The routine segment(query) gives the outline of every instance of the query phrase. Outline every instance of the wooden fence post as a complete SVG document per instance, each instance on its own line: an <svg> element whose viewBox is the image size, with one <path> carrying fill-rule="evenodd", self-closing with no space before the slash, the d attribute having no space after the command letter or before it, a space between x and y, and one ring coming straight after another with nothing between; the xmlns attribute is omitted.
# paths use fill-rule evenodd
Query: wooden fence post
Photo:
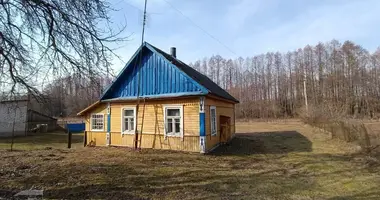
<svg viewBox="0 0 380 200"><path fill-rule="evenodd" d="M72 139L72 135L71 131L68 131L68 147L70 150L71 146Z"/></svg>
<svg viewBox="0 0 380 200"><path fill-rule="evenodd" d="M13 151L14 139L14 133L15 123L15 119L12 124L12 134L11 147L11 151Z"/></svg>
<svg viewBox="0 0 380 200"><path fill-rule="evenodd" d="M87 141L87 131L84 131L84 137L83 141L84 143L84 147L86 147Z"/></svg>

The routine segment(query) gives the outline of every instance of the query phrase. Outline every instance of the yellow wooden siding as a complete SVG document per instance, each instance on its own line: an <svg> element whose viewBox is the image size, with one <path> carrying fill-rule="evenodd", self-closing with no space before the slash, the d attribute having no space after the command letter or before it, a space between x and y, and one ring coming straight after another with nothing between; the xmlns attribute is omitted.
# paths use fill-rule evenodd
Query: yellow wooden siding
<svg viewBox="0 0 380 200"><path fill-rule="evenodd" d="M106 140L107 120L107 112L106 108L107 108L105 103L102 103L100 104L90 112L86 114L85 119L85 129L87 133L87 143L88 145L105 146L106 144ZM100 113L104 114L104 131L91 131L91 125L90 121L92 113L93 114L98 114L96 113Z"/></svg>
<svg viewBox="0 0 380 200"><path fill-rule="evenodd" d="M85 130L87 131L91 131L90 122L91 116L92 114L96 114L100 113L104 114L104 131L108 130L107 129L107 105L103 103L101 104L100 104L90 112L86 114L85 119L86 127L85 125Z"/></svg>
<svg viewBox="0 0 380 200"><path fill-rule="evenodd" d="M206 146L207 150L209 150L216 146L220 141L220 116L222 115L226 116L231 117L231 136L235 133L235 129L234 118L235 117L234 110L234 104L206 97L205 102L205 110L206 138ZM217 124L217 133L215 136L211 136L211 129L210 112L210 108L211 106L215 106L216 108Z"/></svg>
<svg viewBox="0 0 380 200"><path fill-rule="evenodd" d="M144 120L142 121L143 118L144 106L143 100L141 100L138 115L138 129L140 133L142 128L141 148L149 148L166 149L190 151L199 151L199 98L188 98L190 99L172 100L146 100L145 107ZM121 134L121 126L122 120L121 118L122 108L127 107L136 107L136 104L132 102L120 102L116 103L111 103L111 145L120 146L125 146L134 147L134 134ZM184 138L176 137L170 137L164 138L164 110L163 112L164 105L179 105L183 106L184 119L183 120ZM106 107L101 108L95 108L96 111L106 111ZM99 141L98 137L92 136L92 138L95 138ZM89 123L86 123L86 127L89 127ZM86 116L88 120L90 115ZM106 137L104 133L104 141Z"/></svg>
<svg viewBox="0 0 380 200"><path fill-rule="evenodd" d="M98 132L88 131L87 134L87 145L96 146L106 146L106 132Z"/></svg>
<svg viewBox="0 0 380 200"><path fill-rule="evenodd" d="M190 151L199 152L199 136L184 136L184 138L178 137L168 137L165 139L163 135L155 134L143 134L138 136L140 141L138 145L141 148L167 149L172 150ZM111 133L111 145L117 146L121 146L134 147L134 140L135 134L129 134Z"/></svg>

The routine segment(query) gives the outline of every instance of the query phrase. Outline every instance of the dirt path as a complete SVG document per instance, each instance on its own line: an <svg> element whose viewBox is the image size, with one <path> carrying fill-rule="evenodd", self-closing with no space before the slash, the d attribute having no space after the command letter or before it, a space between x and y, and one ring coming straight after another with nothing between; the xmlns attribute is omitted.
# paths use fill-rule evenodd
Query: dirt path
<svg viewBox="0 0 380 200"><path fill-rule="evenodd" d="M81 148L70 150L57 149L10 152L0 150L0 196L9 196L22 189L36 188L43 189L46 198L150 199L336 199L380 199L380 176L378 163L368 158L355 154L356 146L334 140L310 127L296 121L270 123L259 122L249 123L239 123L237 129L240 134L229 144L218 149L210 155L165 151L147 150L136 152L123 148Z"/></svg>

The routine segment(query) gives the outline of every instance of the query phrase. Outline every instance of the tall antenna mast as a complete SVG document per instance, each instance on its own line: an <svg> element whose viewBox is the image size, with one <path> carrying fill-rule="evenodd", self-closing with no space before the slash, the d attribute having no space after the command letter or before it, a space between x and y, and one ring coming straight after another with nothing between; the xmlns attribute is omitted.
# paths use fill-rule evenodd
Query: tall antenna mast
<svg viewBox="0 0 380 200"><path fill-rule="evenodd" d="M139 110L140 96L139 98L140 92L140 85L141 73L143 72L139 71L141 72L136 72L138 73L137 82L138 83L137 86L138 86L137 91L137 96L136 115L136 120L135 129L134 148L137 149L138 147L138 120L139 116L138 114ZM141 42L141 46L143 46L144 42L144 38L146 21L146 16L147 0L145 0L144 8L143 19ZM142 64L142 58L143 48L142 48L139 56L140 58L139 64L135 67L140 67L138 66ZM145 100L144 102L144 110L145 108Z"/></svg>
<svg viewBox="0 0 380 200"><path fill-rule="evenodd" d="M147 0L145 0L144 8L143 19L142 32L141 43L143 46L144 38L145 31L146 19L146 12L147 4Z"/></svg>

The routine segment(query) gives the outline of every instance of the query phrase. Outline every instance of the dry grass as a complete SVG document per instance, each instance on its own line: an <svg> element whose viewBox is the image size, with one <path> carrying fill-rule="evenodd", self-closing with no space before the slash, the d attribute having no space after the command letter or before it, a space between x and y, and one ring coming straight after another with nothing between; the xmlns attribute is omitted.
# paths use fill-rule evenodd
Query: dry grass
<svg viewBox="0 0 380 200"><path fill-rule="evenodd" d="M61 132L54 132L52 133L33 133L26 137L15 137L14 140L13 149L17 151L18 150L35 150L47 148L51 147L58 148L63 148L67 147L68 138L67 133ZM83 147L83 133L72 133L72 148L76 148ZM12 138L0 138L0 149L11 150L11 144Z"/></svg>
<svg viewBox="0 0 380 200"><path fill-rule="evenodd" d="M239 123L237 129L240 134L228 145L218 149L210 155L165 151L147 150L136 152L126 148L80 148L81 142L77 144L76 149L67 150L53 145L53 150L45 150L45 144L38 150L21 151L11 152L4 150L0 150L0 196L9 196L22 189L28 189L32 187L39 189L45 189L45 198L68 198L77 199L90 198L113 199L380 199L380 192L378 188L380 184L379 166L377 161L362 156L355 153L356 147L352 145L333 140L309 126L296 121L270 123L263 122Z"/></svg>

